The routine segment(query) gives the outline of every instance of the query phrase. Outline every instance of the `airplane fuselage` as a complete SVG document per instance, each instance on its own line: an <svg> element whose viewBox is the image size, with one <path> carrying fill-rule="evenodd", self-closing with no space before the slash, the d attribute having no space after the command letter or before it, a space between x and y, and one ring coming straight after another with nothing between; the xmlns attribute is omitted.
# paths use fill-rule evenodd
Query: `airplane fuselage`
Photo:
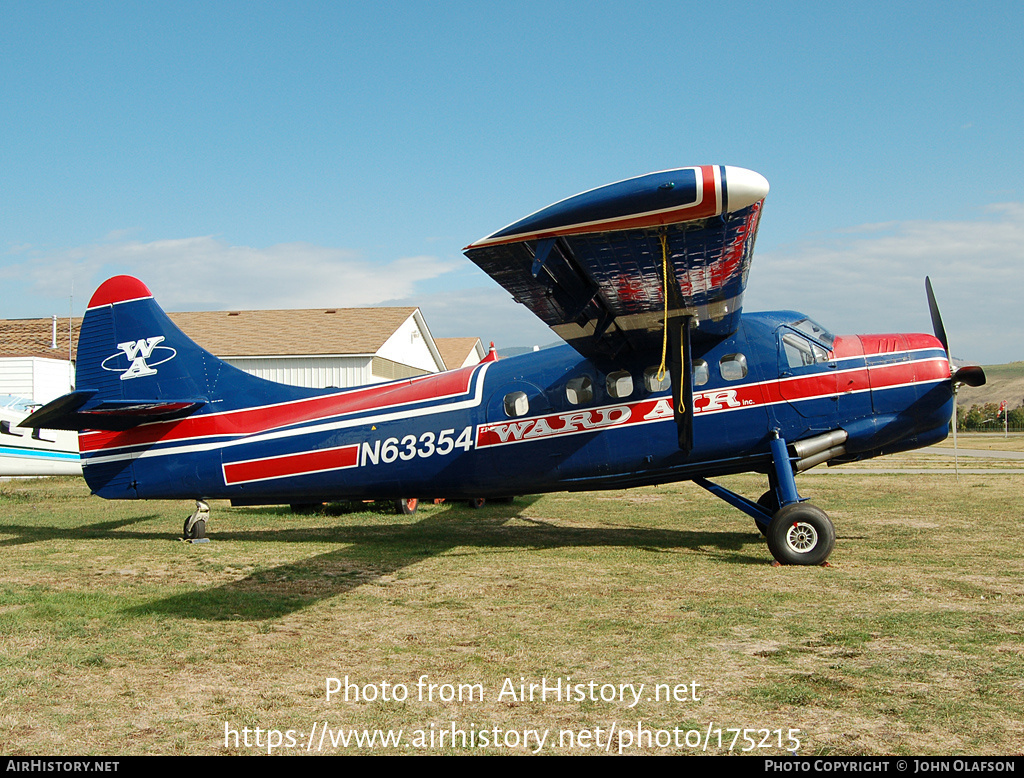
<svg viewBox="0 0 1024 778"><path fill-rule="evenodd" d="M657 356L597 362L563 346L441 374L347 390L301 390L261 381L239 397L226 396L185 419L147 424L121 432L84 431L80 437L85 476L94 492L106 498L225 498L247 504L302 503L352 499L396 499L410 497L478 498L556 491L630 487L750 471L771 472L771 440L802 441L841 429L847 434L829 457L842 461L928 445L945 437L952 410L950 367L942 344L931 335L876 335L833 338L795 312L744 314L736 333L715 343L693 343L693 449L680 450L667 374L659 378ZM265 389L265 402L252 402Z"/></svg>

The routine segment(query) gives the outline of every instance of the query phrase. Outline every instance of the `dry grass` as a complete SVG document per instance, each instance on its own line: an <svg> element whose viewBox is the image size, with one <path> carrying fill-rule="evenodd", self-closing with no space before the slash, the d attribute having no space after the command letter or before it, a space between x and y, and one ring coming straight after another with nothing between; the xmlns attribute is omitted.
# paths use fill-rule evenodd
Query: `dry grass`
<svg viewBox="0 0 1024 778"><path fill-rule="evenodd" d="M1016 432L1005 435L1001 431L989 433L959 433L957 444L960 449L974 449L992 451L1010 451L1019 453L1024 451L1024 434ZM950 437L933 448L953 449L953 441Z"/></svg>
<svg viewBox="0 0 1024 778"><path fill-rule="evenodd" d="M828 568L775 568L752 521L690 484L618 492L521 498L513 506L430 506L412 518L371 511L339 516L294 516L281 509L235 509L215 504L209 545L186 545L175 538L190 507L179 503L108 503L89 497L81 481L61 479L0 483L0 752L7 754L207 754L257 752L260 748L225 748L223 727L292 730L304 740L313 726L423 730L548 729L555 740L559 731L632 726L703 731L712 727L799 730L800 754L1004 754L1024 751L1024 588L1020 497L1024 475L949 476L805 476L801 490L833 516L838 544ZM575 683L647 684L643 700L632 710L623 703L498 700L503 683L568 677ZM406 684L412 693L406 702L348 702L325 698L325 678L346 676L360 684ZM481 684L485 699L464 702L414 699L419 677L438 684ZM653 684L699 684L700 701L660 702L646 699ZM727 484L754 497L764 486L756 477L736 477ZM551 748L547 752L585 752L593 748ZM326 751L383 751L353 746ZM417 751L463 751L446 745ZM483 751L530 751L523 746Z"/></svg>

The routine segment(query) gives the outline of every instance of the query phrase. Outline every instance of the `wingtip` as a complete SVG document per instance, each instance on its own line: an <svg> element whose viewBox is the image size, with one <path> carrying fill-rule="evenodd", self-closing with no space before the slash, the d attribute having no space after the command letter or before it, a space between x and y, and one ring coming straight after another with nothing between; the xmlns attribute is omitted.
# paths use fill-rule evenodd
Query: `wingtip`
<svg viewBox="0 0 1024 778"><path fill-rule="evenodd" d="M725 166L725 177L727 186L729 210L733 211L745 208L765 198L769 191L769 184L766 178L757 172L744 168Z"/></svg>
<svg viewBox="0 0 1024 778"><path fill-rule="evenodd" d="M94 308L139 299L152 298L152 293L144 283L132 276L123 275L110 278L101 284L94 293L87 308Z"/></svg>

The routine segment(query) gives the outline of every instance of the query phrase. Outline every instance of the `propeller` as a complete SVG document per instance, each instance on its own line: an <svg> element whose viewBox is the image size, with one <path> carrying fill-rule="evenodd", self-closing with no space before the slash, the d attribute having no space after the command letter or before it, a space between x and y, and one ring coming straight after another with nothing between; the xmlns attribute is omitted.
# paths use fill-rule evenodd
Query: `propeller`
<svg viewBox="0 0 1024 778"><path fill-rule="evenodd" d="M965 366L956 369L951 376L953 384L953 417L952 421L954 452L954 464L957 481L959 481L956 396L958 387L963 384L974 387L985 385L986 378L982 368L978 366ZM935 336L941 343L946 352L952 371L952 365L947 337L929 277L926 276L925 285L931 319Z"/></svg>
<svg viewBox="0 0 1024 778"><path fill-rule="evenodd" d="M931 283L930 278L926 276L925 285L934 334L941 343L952 365L948 341ZM964 385L975 387L984 385L986 381L984 370L978 366L970 365L957 368L952 375L953 385Z"/></svg>

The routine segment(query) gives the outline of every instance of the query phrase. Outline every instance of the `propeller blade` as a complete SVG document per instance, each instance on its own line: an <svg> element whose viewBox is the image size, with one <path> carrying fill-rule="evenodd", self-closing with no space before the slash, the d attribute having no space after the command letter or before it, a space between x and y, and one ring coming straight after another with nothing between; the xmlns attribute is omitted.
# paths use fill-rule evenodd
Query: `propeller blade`
<svg viewBox="0 0 1024 778"><path fill-rule="evenodd" d="M957 424L956 395L958 385L963 384L970 386L980 386L985 384L986 378L983 369L977 366L965 366L955 370L952 376L953 400L952 426L953 432L954 462L957 481L959 481L959 471L957 437ZM930 278L926 276L925 285L931 319L935 336L939 340L947 354L947 360L950 360L950 355L948 341L931 283Z"/></svg>
<svg viewBox="0 0 1024 778"><path fill-rule="evenodd" d="M948 340L943 326L941 317L929 277L926 276L925 284L933 330L936 337L942 344L949 356L949 351Z"/></svg>
<svg viewBox="0 0 1024 778"><path fill-rule="evenodd" d="M949 358L950 355L948 341L931 283L930 278L926 276L925 285L933 328L936 337L941 343ZM983 386L986 382L986 377L982 368L978 366L964 366L956 369L952 377L954 385L961 384L973 387Z"/></svg>

